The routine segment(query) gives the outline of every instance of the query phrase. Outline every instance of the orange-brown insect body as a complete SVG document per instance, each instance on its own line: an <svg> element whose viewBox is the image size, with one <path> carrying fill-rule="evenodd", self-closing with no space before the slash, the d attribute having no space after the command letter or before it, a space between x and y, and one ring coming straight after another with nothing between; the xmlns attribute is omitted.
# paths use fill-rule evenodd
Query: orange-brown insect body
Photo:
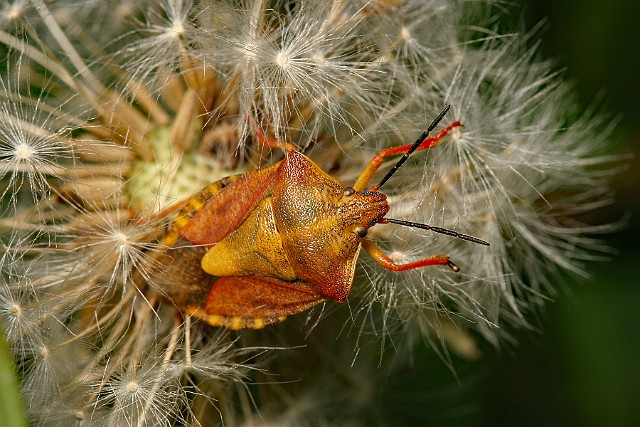
<svg viewBox="0 0 640 427"><path fill-rule="evenodd" d="M300 311L327 298L343 302L350 292L361 242L358 230L369 228L390 210L385 195L378 192L345 192L345 187L324 172L307 157L297 151L288 151L282 161L268 168L223 180L213 184L183 208L164 243L173 244L179 238L208 248L201 262L202 269L211 276L233 278L239 286L246 286L247 281L259 283L261 287L281 287L278 305L289 305L288 309ZM246 327L243 321L233 319L242 318L243 313L227 310L222 315L213 313L215 301L208 301L203 310L191 310L211 323L232 326ZM234 306L236 298L246 298L245 295L229 296L225 280L217 280L211 291L221 293L227 305ZM248 318L256 319L260 290L251 298L253 309L244 314ZM284 316L266 316L265 323L272 323ZM272 301L261 301L263 306Z"/></svg>
<svg viewBox="0 0 640 427"><path fill-rule="evenodd" d="M355 230L359 227L369 228L378 219L388 212L389 208L384 194L359 192L346 196L342 185L324 172L308 158L296 151L289 151L283 160L271 168L264 179L269 183L256 206L242 206L251 212L241 225L220 241L202 241L199 236L209 234L196 222L201 216L205 227L216 227L216 221L205 221L210 218L205 209L195 214L193 220L181 232L182 237L199 244L214 244L202 259L202 270L213 276L236 276L259 275L283 280L288 282L302 280L321 296L341 302L347 298L352 282L361 241ZM217 200L213 199L207 203L217 204Z"/></svg>
<svg viewBox="0 0 640 427"><path fill-rule="evenodd" d="M458 267L445 256L436 256L401 265L396 264L371 241L365 239L368 229L377 223L397 223L429 229L484 244L489 244L472 237L426 225L385 218L389 208L386 196L377 191L413 151L432 148L452 129L460 125L457 121L432 138L426 137L446 112L447 107L414 144L383 150L365 168L353 187L346 187L328 175L303 154L294 150L287 151L283 160L267 168L225 178L210 185L183 206L164 240L165 245L175 247L176 261L184 260L185 266L167 268L168 276L178 275L177 282L183 279L182 288L167 292L182 309L216 326L224 326L232 329L257 328L281 321L289 315L301 312L326 299L344 302L350 293L359 252L362 247L384 268L399 271L431 265L447 265L457 271ZM386 156L406 154L378 185L366 190L367 185ZM200 261L200 268L193 268L194 259ZM205 302L201 301L203 292L207 294Z"/></svg>

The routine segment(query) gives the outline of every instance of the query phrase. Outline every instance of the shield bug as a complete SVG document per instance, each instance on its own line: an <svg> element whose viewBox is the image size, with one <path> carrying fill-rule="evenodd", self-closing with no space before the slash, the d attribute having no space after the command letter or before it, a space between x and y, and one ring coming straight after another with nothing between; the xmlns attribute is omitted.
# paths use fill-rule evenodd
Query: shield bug
<svg viewBox="0 0 640 427"><path fill-rule="evenodd" d="M378 191L414 151L433 148L452 129L461 125L456 121L430 139L429 135L448 111L448 105L413 144L385 149L373 158L351 187L346 187L320 169L315 163L298 151L288 150L281 161L271 166L217 181L183 204L165 237L164 243L176 249L171 255L175 263L166 274L180 282L180 289L169 293L176 304L188 314L202 319L212 325L236 329L257 329L283 320L289 315L299 313L324 300L345 301L351 289L357 259L361 248L386 269L400 271L435 265L447 266L456 271L460 269L446 256L439 255L404 264L396 264L371 240L366 239L368 229L376 224L397 224L434 231L488 246L486 241L445 229L386 217L389 208L386 195ZM386 157L404 154L378 184L367 189L369 182Z"/></svg>

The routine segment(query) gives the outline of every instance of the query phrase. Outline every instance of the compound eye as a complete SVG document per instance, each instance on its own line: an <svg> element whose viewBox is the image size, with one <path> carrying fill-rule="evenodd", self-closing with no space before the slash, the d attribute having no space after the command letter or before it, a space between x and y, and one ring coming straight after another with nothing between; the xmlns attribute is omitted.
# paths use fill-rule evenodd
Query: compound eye
<svg viewBox="0 0 640 427"><path fill-rule="evenodd" d="M355 231L356 231L357 236L361 238L367 237L366 236L368 232L364 227L357 227Z"/></svg>
<svg viewBox="0 0 640 427"><path fill-rule="evenodd" d="M344 190L344 195L346 196L350 196L354 194L356 192L354 188L350 187L346 187Z"/></svg>

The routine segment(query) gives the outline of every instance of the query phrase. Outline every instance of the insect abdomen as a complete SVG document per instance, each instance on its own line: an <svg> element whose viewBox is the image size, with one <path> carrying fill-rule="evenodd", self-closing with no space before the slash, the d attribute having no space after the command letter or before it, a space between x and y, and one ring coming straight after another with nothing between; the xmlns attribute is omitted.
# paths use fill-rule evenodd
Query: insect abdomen
<svg viewBox="0 0 640 427"><path fill-rule="evenodd" d="M225 177L207 186L199 193L188 201L183 208L181 208L177 216L172 223L171 227L163 240L163 244L167 246L173 246L180 238L180 231L188 224L191 219L204 205L208 201L215 196L224 188L230 184L245 176L245 174L240 174Z"/></svg>
<svg viewBox="0 0 640 427"><path fill-rule="evenodd" d="M286 319L286 316L271 316L258 318L246 317L226 316L214 314L207 314L201 308L195 307L190 307L186 310L187 314L199 318L204 321L213 326L224 327L231 330L250 329L261 329L266 326L281 322Z"/></svg>

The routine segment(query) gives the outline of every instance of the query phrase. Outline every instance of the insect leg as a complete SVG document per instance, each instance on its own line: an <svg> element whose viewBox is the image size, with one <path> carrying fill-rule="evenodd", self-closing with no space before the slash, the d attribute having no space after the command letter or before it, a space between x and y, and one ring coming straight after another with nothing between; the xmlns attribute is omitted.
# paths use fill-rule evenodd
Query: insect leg
<svg viewBox="0 0 640 427"><path fill-rule="evenodd" d="M451 261L448 256L442 256L440 255L427 258L404 264L395 264L376 244L369 240L362 240L362 246L373 259L386 269L398 272L427 266L438 265L449 266L454 271L459 271L459 267Z"/></svg>
<svg viewBox="0 0 640 427"><path fill-rule="evenodd" d="M356 191L363 191L377 170L382 164L386 157L394 155L404 154L411 148L413 144L408 144L406 145L388 148L379 152L369 163L363 170L353 186ZM462 126L460 122L456 121L451 124L441 131L435 136L424 140L415 151L430 149L436 146L444 136L446 136L453 128ZM376 191L377 189L373 188L369 191Z"/></svg>
<svg viewBox="0 0 640 427"><path fill-rule="evenodd" d="M275 148L280 148L284 150L288 150L299 151L297 147L289 143L283 142L271 137L267 136L257 125L249 116L249 121L251 125L253 131L257 139L257 141L262 147Z"/></svg>

